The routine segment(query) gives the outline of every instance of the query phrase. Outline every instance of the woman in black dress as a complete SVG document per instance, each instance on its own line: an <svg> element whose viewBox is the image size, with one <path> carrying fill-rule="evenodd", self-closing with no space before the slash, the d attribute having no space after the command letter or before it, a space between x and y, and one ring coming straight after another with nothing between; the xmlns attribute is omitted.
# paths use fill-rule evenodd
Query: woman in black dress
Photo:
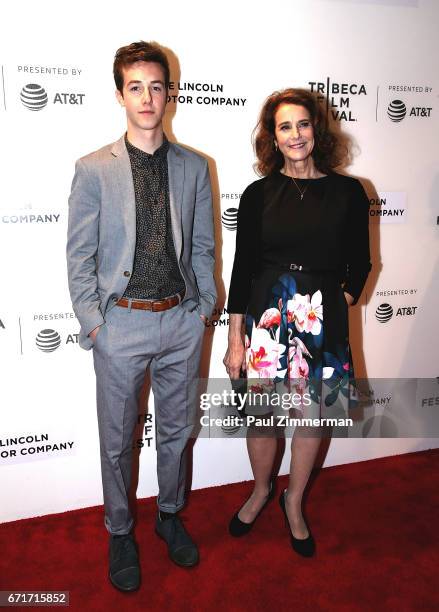
<svg viewBox="0 0 439 612"><path fill-rule="evenodd" d="M236 249L227 309L230 315L229 341L224 363L231 379L236 380L246 371L248 389L256 392L275 388L280 384L306 398L315 406L326 408L349 394L349 381L353 376L348 335L348 307L357 302L370 269L368 222L369 201L359 181L333 172L341 161L337 138L328 128L324 112L316 98L308 90L288 89L272 94L264 104L256 130L255 145L258 172L264 177L247 186L241 198L238 216ZM289 487L282 493L279 501L286 519L293 549L303 556L313 556L316 545L302 515L302 497L321 441L319 429L296 427L292 441ZM247 445L255 482L253 493L231 520L229 530L232 535L240 536L249 532L256 518L274 492L272 473L277 444L276 435L260 435L249 427ZM303 415L308 403L303 400L300 409ZM323 402L323 387L329 390Z"/></svg>

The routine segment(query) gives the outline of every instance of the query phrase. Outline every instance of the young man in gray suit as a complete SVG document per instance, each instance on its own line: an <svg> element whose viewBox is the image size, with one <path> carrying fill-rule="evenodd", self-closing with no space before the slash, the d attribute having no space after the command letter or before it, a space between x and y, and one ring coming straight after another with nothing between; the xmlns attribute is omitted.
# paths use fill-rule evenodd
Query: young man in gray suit
<svg viewBox="0 0 439 612"><path fill-rule="evenodd" d="M170 76L167 58L157 45L141 41L119 49L115 55L114 68L117 100L126 110L127 132L118 141L80 159L77 163L70 196L67 254L69 285L74 310L81 326L79 342L84 349L92 348L97 384L97 406L106 527L110 534L110 580L121 591L135 590L141 583L136 545L132 533L133 522L127 495L130 484L133 434L137 420L139 395L146 369L150 368L155 407L157 440L158 512L155 530L166 541L171 559L179 565L189 567L198 563L198 550L176 514L184 506L186 474L186 446L194 425L196 410L197 377L205 320L211 315L216 299L214 279L214 240L210 181L206 160L186 148L169 142L163 132L162 121L166 106Z"/></svg>

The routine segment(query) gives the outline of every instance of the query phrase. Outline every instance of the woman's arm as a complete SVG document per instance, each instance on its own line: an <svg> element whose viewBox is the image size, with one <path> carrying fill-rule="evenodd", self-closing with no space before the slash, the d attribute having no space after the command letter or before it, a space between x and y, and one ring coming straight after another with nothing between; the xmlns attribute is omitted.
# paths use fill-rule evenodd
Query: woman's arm
<svg viewBox="0 0 439 612"><path fill-rule="evenodd" d="M229 313L229 323L228 348L223 362L231 379L239 378L240 370L245 368L245 349L243 339L243 324L249 301L253 277L258 265L260 250L259 244L260 236L257 190L258 181L246 188L241 198L238 214L237 223L236 248L229 292L227 309Z"/></svg>
<svg viewBox="0 0 439 612"><path fill-rule="evenodd" d="M351 190L349 201L347 232L347 273L345 282L343 287L348 304L356 304L361 294L371 267L369 241L369 200L361 184L358 180L353 180L351 186Z"/></svg>
<svg viewBox="0 0 439 612"><path fill-rule="evenodd" d="M227 309L229 313L245 314L249 303L252 282L254 273L258 265L260 234L258 204L258 192L257 187L260 182L255 182L246 188L241 197L237 219L236 247L229 291Z"/></svg>
<svg viewBox="0 0 439 612"><path fill-rule="evenodd" d="M246 369L245 350L243 339L243 334L242 327L244 319L244 314L231 313L229 317L229 323L228 346L223 362L226 368L227 373L232 380L240 378L240 371Z"/></svg>

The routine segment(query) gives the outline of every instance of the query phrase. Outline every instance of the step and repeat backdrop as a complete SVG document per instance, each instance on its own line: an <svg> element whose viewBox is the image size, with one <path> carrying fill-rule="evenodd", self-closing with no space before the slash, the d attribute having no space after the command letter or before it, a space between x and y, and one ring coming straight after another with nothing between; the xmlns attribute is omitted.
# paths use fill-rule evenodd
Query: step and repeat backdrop
<svg viewBox="0 0 439 612"><path fill-rule="evenodd" d="M166 49L173 69L165 125L168 138L185 144L208 157L214 194L219 299L214 318L206 327L202 377L225 378L222 361L226 348L229 317L225 307L235 245L237 212L244 187L256 179L251 137L263 100L275 90L293 86L309 88L320 96L334 129L350 142L351 165L343 171L361 180L370 198L370 228L373 269L360 302L350 311L351 341L357 376L367 380L362 420L353 434L333 439L320 460L326 466L435 447L439 434L436 415L439 406L438 295L437 284L439 189L437 136L439 132L439 80L437 71L439 6L435 0L300 0L207 5L193 1L126 7L113 1L59 5L46 1L15 4L8 0L0 7L0 127L1 131L0 222L0 344L1 366L0 405L0 522L102 503L92 355L78 347L79 324L72 310L67 285L65 255L68 198L76 158L118 139L125 129L124 112L116 102L112 74L113 55L118 47L140 39L157 41ZM252 478L243 439L225 433L224 437L200 437L194 444L192 486L198 488ZM134 446L140 450L137 496L156 495L154 401L146 380ZM409 424L399 429L398 416L411 413ZM288 471L288 443L280 472Z"/></svg>

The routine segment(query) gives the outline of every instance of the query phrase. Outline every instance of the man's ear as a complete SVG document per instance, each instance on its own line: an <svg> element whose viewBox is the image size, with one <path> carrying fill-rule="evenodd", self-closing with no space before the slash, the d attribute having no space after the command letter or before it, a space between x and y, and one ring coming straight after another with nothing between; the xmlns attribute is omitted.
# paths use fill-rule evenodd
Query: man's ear
<svg viewBox="0 0 439 612"><path fill-rule="evenodd" d="M125 107L125 104L123 96L121 92L120 92L117 88L115 92L116 98L119 104L123 107Z"/></svg>

